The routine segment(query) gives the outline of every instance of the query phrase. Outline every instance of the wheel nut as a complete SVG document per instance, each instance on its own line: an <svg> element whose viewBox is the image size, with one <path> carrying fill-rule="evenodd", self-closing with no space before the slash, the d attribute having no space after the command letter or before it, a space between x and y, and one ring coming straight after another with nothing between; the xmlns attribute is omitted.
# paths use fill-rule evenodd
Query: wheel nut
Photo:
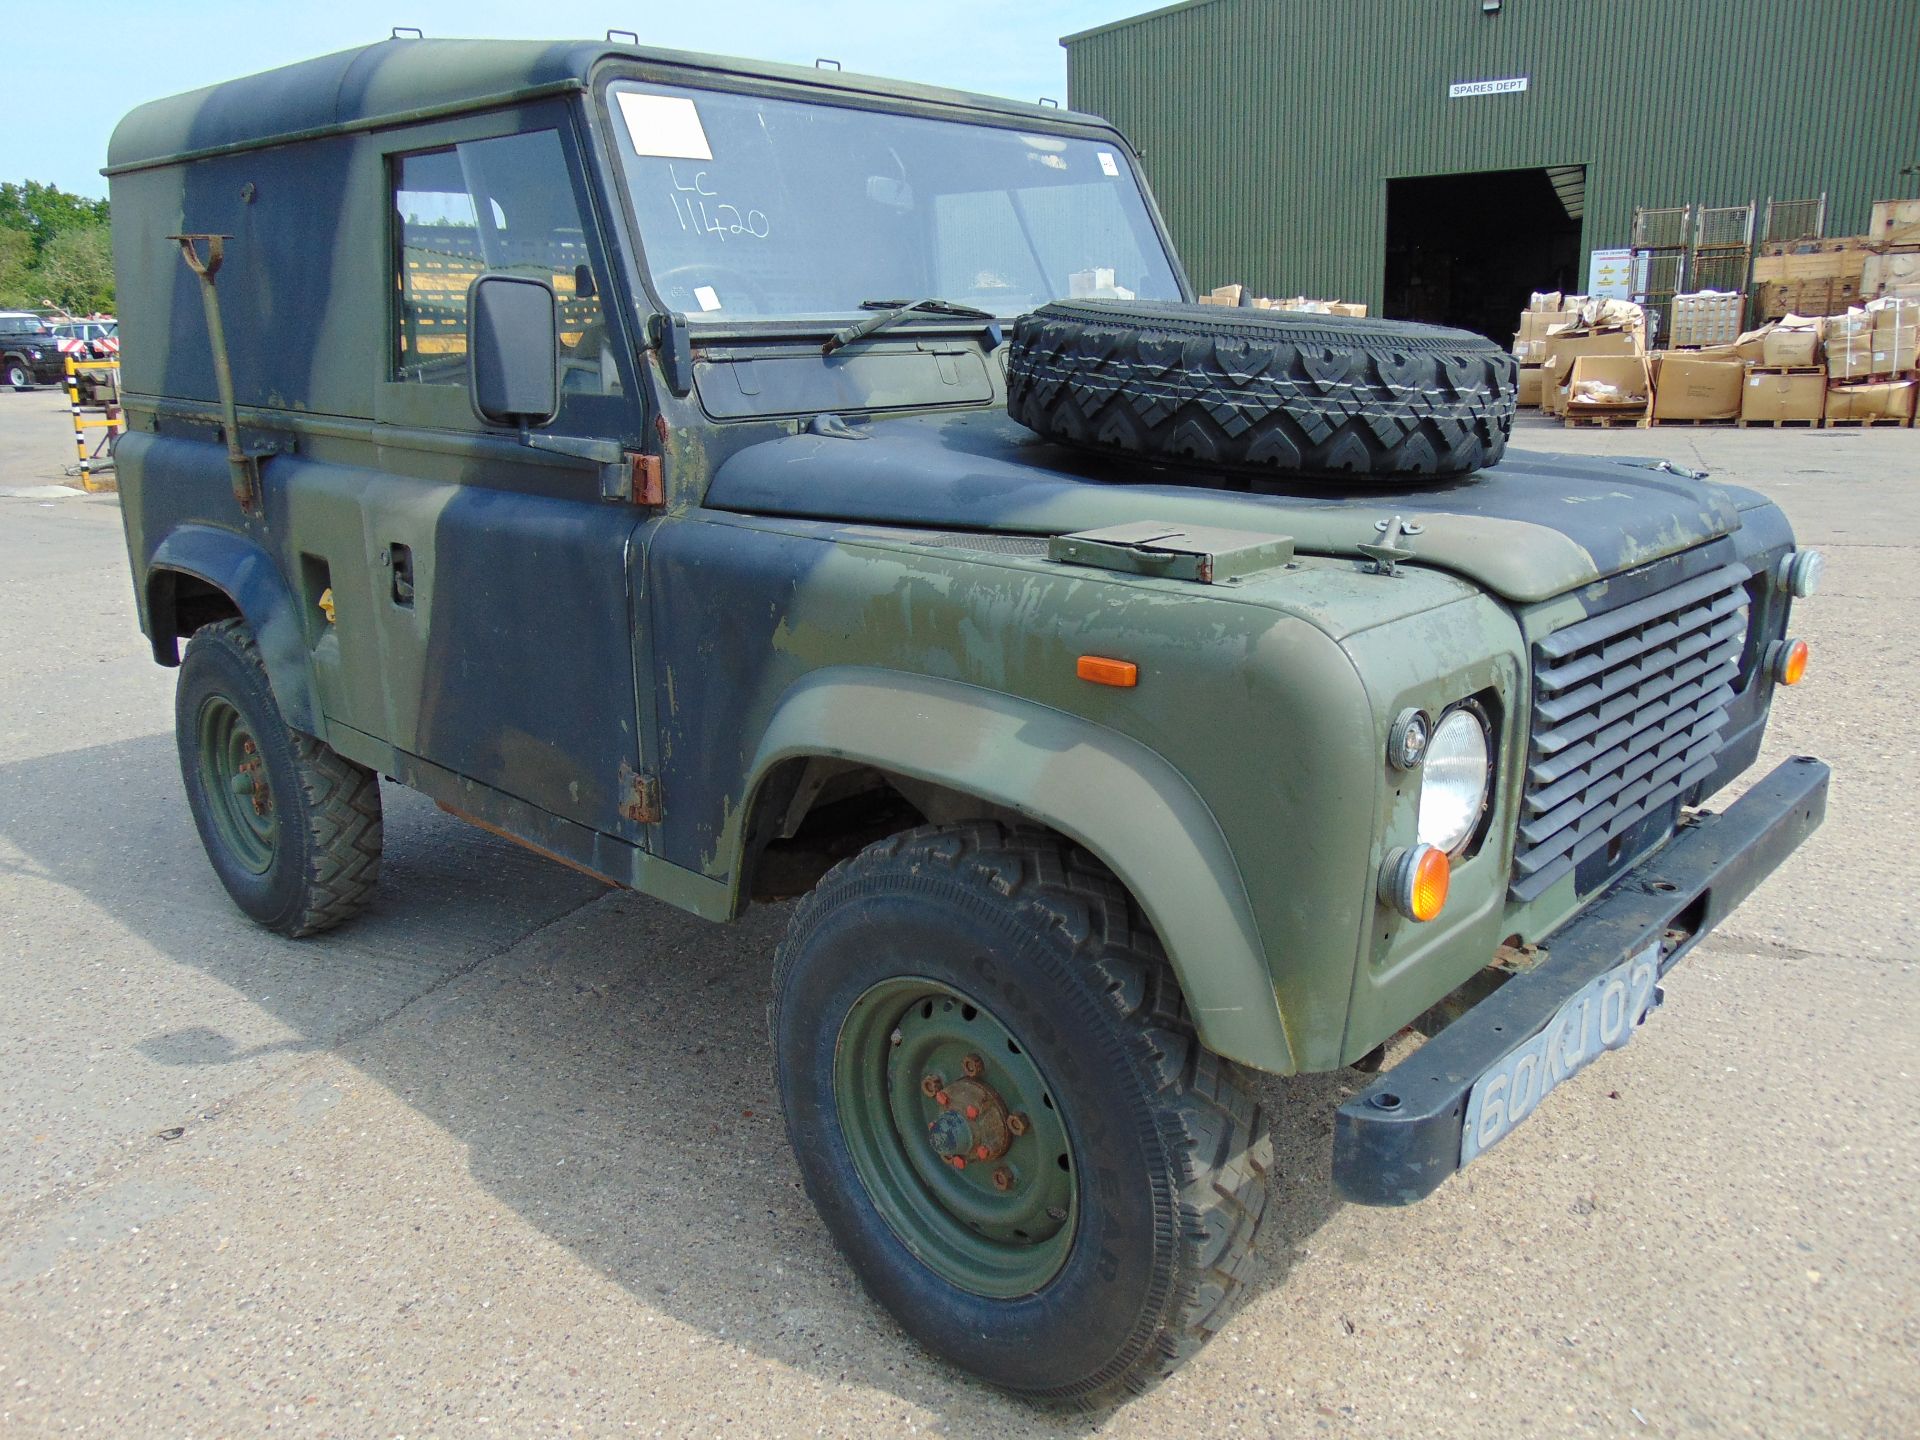
<svg viewBox="0 0 1920 1440"><path fill-rule="evenodd" d="M940 1090L933 1096L937 1104L944 1108L950 1104L950 1098L948 1094L945 1090Z"/></svg>
<svg viewBox="0 0 1920 1440"><path fill-rule="evenodd" d="M962 1067L965 1074L970 1078L977 1078L984 1072L984 1061L976 1054L969 1054L962 1060Z"/></svg>
<svg viewBox="0 0 1920 1440"><path fill-rule="evenodd" d="M977 1106L968 1105L965 1109L964 1113L968 1120L976 1120L979 1116L979 1111Z"/></svg>
<svg viewBox="0 0 1920 1440"><path fill-rule="evenodd" d="M992 1179L995 1188L1003 1192L1011 1189L1014 1183L1014 1177L1011 1171L1005 1166L1000 1166L993 1172Z"/></svg>
<svg viewBox="0 0 1920 1440"><path fill-rule="evenodd" d="M958 1170L965 1170L967 1163L965 1156L956 1156L951 1157L951 1164Z"/></svg>
<svg viewBox="0 0 1920 1440"><path fill-rule="evenodd" d="M1013 1113L1007 1117L1007 1128L1012 1135L1019 1136L1026 1134L1029 1128L1029 1121L1023 1113Z"/></svg>
<svg viewBox="0 0 1920 1440"><path fill-rule="evenodd" d="M938 1075L930 1074L923 1078L920 1087L925 1095L933 1098L942 1088L942 1079Z"/></svg>
<svg viewBox="0 0 1920 1440"><path fill-rule="evenodd" d="M989 1159L991 1155L991 1148L984 1144L976 1146L974 1153L978 1159L985 1160Z"/></svg>

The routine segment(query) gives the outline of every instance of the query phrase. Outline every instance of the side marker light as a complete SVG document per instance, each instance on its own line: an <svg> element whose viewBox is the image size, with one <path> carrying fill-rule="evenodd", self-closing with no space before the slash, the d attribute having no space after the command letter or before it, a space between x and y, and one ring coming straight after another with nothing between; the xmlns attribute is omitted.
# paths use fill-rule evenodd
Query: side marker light
<svg viewBox="0 0 1920 1440"><path fill-rule="evenodd" d="M1122 688L1132 688L1138 684L1138 666L1133 662L1092 655L1083 655L1078 658L1076 672L1079 678L1093 683Z"/></svg>

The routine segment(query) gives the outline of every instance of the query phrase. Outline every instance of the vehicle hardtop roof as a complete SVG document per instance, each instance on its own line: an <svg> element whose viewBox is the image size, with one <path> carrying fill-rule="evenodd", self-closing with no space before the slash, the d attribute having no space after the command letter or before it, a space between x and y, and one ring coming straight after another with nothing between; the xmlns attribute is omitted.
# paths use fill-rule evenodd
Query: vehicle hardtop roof
<svg viewBox="0 0 1920 1440"><path fill-rule="evenodd" d="M687 71L687 82L696 84L703 73L798 83L827 92L954 106L1051 125L1065 121L1104 124L1092 116L985 95L831 70L600 41L529 41L393 38L140 105L118 122L109 144L107 174L345 131L361 130L585 88L597 65L609 60L626 60Z"/></svg>

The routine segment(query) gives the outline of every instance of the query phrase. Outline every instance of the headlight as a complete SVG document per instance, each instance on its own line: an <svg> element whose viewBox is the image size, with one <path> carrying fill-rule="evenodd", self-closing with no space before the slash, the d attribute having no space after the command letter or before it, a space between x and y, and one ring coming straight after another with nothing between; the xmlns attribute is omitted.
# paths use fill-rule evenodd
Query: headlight
<svg viewBox="0 0 1920 1440"><path fill-rule="evenodd" d="M1474 710L1462 707L1447 714L1436 727L1426 749L1417 825L1417 841L1450 854L1465 844L1477 826L1490 780L1490 743L1485 724Z"/></svg>

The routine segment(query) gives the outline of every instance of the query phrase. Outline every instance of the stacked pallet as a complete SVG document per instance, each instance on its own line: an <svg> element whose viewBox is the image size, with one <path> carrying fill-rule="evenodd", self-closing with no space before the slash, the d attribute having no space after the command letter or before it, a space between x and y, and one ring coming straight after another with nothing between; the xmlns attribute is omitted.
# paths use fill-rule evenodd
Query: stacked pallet
<svg viewBox="0 0 1920 1440"><path fill-rule="evenodd" d="M1535 292L1523 313L1513 341L1513 353L1520 362L1518 404L1539 407L1548 414L1566 414L1571 391L1573 366L1580 358L1626 358L1646 356L1646 320L1641 307L1627 302L1554 292ZM1620 423L1617 416L1607 423Z"/></svg>
<svg viewBox="0 0 1920 1440"><path fill-rule="evenodd" d="M1865 424L1913 424L1915 408L1916 375L1920 375L1920 299L1888 294L1821 322L1828 386L1824 418L1827 425Z"/></svg>
<svg viewBox="0 0 1920 1440"><path fill-rule="evenodd" d="M1765 244L1753 266L1752 278L1758 292L1758 313L1762 320L1777 320L1789 314L1815 317L1841 314L1865 301L1882 298L1920 298L1920 200L1890 200L1875 203L1868 232L1863 235Z"/></svg>

